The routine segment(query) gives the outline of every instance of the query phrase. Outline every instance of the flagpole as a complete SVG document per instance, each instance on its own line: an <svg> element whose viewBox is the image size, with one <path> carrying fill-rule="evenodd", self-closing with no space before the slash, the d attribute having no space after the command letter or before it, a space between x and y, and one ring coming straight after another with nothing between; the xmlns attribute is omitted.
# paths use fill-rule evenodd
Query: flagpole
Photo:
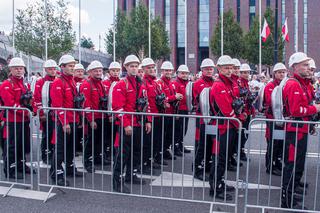
<svg viewBox="0 0 320 213"><path fill-rule="evenodd" d="M278 61L278 0L274 0L276 1L275 4L275 18L274 37L274 63L275 65Z"/></svg>
<svg viewBox="0 0 320 213"><path fill-rule="evenodd" d="M47 36L48 32L47 34L48 30L48 25L47 21L48 17L47 10L47 0L45 0L45 60L49 59L48 58L48 34Z"/></svg>
<svg viewBox="0 0 320 213"><path fill-rule="evenodd" d="M15 9L15 0L12 0L12 32L13 48L13 56L15 56L15 11L14 13Z"/></svg>
<svg viewBox="0 0 320 213"><path fill-rule="evenodd" d="M187 0L185 0L185 65L187 65L188 59L187 44Z"/></svg>
<svg viewBox="0 0 320 213"><path fill-rule="evenodd" d="M221 0L220 3L220 9L221 25L221 55L224 55L224 25L223 27L224 23L224 0Z"/></svg>
<svg viewBox="0 0 320 213"><path fill-rule="evenodd" d="M78 43L79 47L78 45L79 53L79 62L81 65L81 0L79 0L79 45Z"/></svg>
<svg viewBox="0 0 320 213"><path fill-rule="evenodd" d="M116 41L115 37L116 33L115 34L116 28L115 22L116 20L116 0L113 0L113 61L116 61L116 48L115 50Z"/></svg>
<svg viewBox="0 0 320 213"><path fill-rule="evenodd" d="M260 28L259 33L259 74L261 74L261 70L262 64L261 66L262 60L262 54L261 50L262 52L261 48L262 44L261 37L261 25L262 27L261 21L262 23L261 18L261 12L262 14L261 5L261 0L259 0L259 30Z"/></svg>
<svg viewBox="0 0 320 213"><path fill-rule="evenodd" d="M148 34L149 40L149 45L148 43L149 51L149 58L151 58L151 1L149 1L149 9L148 14L149 12L148 17L149 15L148 26L148 32L149 36Z"/></svg>
<svg viewBox="0 0 320 213"><path fill-rule="evenodd" d="M294 44L295 48L295 52L298 52L298 2L300 1L296 0L295 1L295 46Z"/></svg>

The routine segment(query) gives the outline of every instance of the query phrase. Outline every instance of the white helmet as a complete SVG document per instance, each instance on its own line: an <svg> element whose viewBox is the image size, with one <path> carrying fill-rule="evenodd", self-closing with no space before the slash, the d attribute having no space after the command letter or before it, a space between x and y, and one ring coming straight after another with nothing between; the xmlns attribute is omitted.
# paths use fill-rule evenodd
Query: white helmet
<svg viewBox="0 0 320 213"><path fill-rule="evenodd" d="M234 58L233 57L232 61L235 67L240 67L241 65L240 61L238 59Z"/></svg>
<svg viewBox="0 0 320 213"><path fill-rule="evenodd" d="M231 57L227 55L224 55L220 57L219 58L217 62L218 67L219 66L228 65L234 65L234 63Z"/></svg>
<svg viewBox="0 0 320 213"><path fill-rule="evenodd" d="M143 59L141 63L142 67L148 66L151 65L155 65L154 61L152 61L154 60L150 58L146 58L144 59Z"/></svg>
<svg viewBox="0 0 320 213"><path fill-rule="evenodd" d="M64 55L60 58L59 62L59 66L63 65L61 64L76 63L76 61L73 56L69 55Z"/></svg>
<svg viewBox="0 0 320 213"><path fill-rule="evenodd" d="M301 52L297 52L293 54L292 54L289 59L289 68L292 68L293 65L298 63L302 63L301 62L310 60L310 59L305 53Z"/></svg>
<svg viewBox="0 0 320 213"><path fill-rule="evenodd" d="M282 63L278 63L276 64L275 64L273 68L273 72L275 72L281 70L287 70L286 66Z"/></svg>
<svg viewBox="0 0 320 213"><path fill-rule="evenodd" d="M50 59L46 61L45 62L43 66L45 68L49 68L58 67L57 63L53 60L51 59Z"/></svg>
<svg viewBox="0 0 320 213"><path fill-rule="evenodd" d="M215 67L215 65L213 61L214 60L209 59L211 58L207 58L203 60L200 67L201 69L207 67Z"/></svg>
<svg viewBox="0 0 320 213"><path fill-rule="evenodd" d="M142 64L139 64L138 69L138 70L142 70Z"/></svg>
<svg viewBox="0 0 320 213"><path fill-rule="evenodd" d="M87 70L88 71L99 68L101 68L102 70L103 66L104 65L100 64L102 63L96 60L93 61L88 65Z"/></svg>
<svg viewBox="0 0 320 213"><path fill-rule="evenodd" d="M74 70L85 70L83 65L79 63L75 65Z"/></svg>
<svg viewBox="0 0 320 213"><path fill-rule="evenodd" d="M309 61L310 68L315 69L316 69L315 61L312 59Z"/></svg>
<svg viewBox="0 0 320 213"><path fill-rule="evenodd" d="M190 72L188 67L186 66L188 65L180 65L177 70L177 72L188 72L189 73Z"/></svg>
<svg viewBox="0 0 320 213"><path fill-rule="evenodd" d="M18 57L15 57L11 59L9 64L8 67L26 67L24 61L22 59Z"/></svg>
<svg viewBox="0 0 320 213"><path fill-rule="evenodd" d="M163 62L160 69L163 70L174 70L174 68L171 62L170 61L167 61Z"/></svg>
<svg viewBox="0 0 320 213"><path fill-rule="evenodd" d="M108 70L109 68L109 70L112 69L120 69L121 71L121 65L117 62L114 62L110 63Z"/></svg>
<svg viewBox="0 0 320 213"><path fill-rule="evenodd" d="M320 72L318 72L314 74L315 77L320 78Z"/></svg>
<svg viewBox="0 0 320 213"><path fill-rule="evenodd" d="M251 70L250 66L246 63L242 64L241 64L240 68L240 72L245 71L251 71Z"/></svg>
<svg viewBox="0 0 320 213"><path fill-rule="evenodd" d="M130 63L134 63L135 62L136 63L140 63L140 61L137 56L133 55L128 55L130 56L127 56L124 62L124 65L128 65Z"/></svg>

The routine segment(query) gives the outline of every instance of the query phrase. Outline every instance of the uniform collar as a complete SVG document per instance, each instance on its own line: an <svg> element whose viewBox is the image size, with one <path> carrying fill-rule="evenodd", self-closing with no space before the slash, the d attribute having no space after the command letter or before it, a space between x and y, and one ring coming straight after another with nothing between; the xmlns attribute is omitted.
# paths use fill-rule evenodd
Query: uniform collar
<svg viewBox="0 0 320 213"><path fill-rule="evenodd" d="M46 75L44 78L45 81L53 81L55 78L55 76L52 76Z"/></svg>
<svg viewBox="0 0 320 213"><path fill-rule="evenodd" d="M74 79L72 75L66 75L63 73L61 73L61 77L65 78L67 80L72 81Z"/></svg>
<svg viewBox="0 0 320 213"><path fill-rule="evenodd" d="M79 83L80 81L80 83L85 79L83 78L74 77L74 81L77 83Z"/></svg>
<svg viewBox="0 0 320 213"><path fill-rule="evenodd" d="M310 79L305 79L296 74L293 74L294 79L295 78L301 83L305 85L306 85L310 82L308 80Z"/></svg>
<svg viewBox="0 0 320 213"><path fill-rule="evenodd" d="M118 81L121 79L119 77L115 77L111 76L110 75L109 80L113 82Z"/></svg>
<svg viewBox="0 0 320 213"><path fill-rule="evenodd" d="M98 79L91 77L89 77L90 81L92 81L94 83L98 83L102 81L102 79Z"/></svg>
<svg viewBox="0 0 320 213"><path fill-rule="evenodd" d="M19 83L23 82L23 77L19 78L15 76L11 76L10 79L14 82L18 82L16 83L20 82Z"/></svg>
<svg viewBox="0 0 320 213"><path fill-rule="evenodd" d="M177 77L177 79L181 82L185 83L189 81L188 80L184 80L181 78Z"/></svg>
<svg viewBox="0 0 320 213"><path fill-rule="evenodd" d="M231 78L229 78L221 74L219 74L219 77L224 83L232 85L232 81Z"/></svg>
<svg viewBox="0 0 320 213"><path fill-rule="evenodd" d="M210 76L203 76L201 77L204 81L208 82L212 82L213 80L214 79Z"/></svg>
<svg viewBox="0 0 320 213"><path fill-rule="evenodd" d="M168 78L164 76L161 77L161 78L164 82L169 83L171 80L171 78Z"/></svg>
<svg viewBox="0 0 320 213"><path fill-rule="evenodd" d="M155 80L157 78L155 76L147 75L145 73L144 78L145 79L151 81Z"/></svg>

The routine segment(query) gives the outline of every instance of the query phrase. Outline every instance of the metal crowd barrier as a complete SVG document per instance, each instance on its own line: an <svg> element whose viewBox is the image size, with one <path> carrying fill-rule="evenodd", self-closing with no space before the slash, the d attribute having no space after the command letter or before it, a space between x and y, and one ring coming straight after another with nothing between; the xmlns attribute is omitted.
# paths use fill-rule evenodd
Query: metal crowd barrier
<svg viewBox="0 0 320 213"><path fill-rule="evenodd" d="M238 155L236 171L228 171L228 163L218 167L225 170L222 180L233 187L234 192L229 192L232 196L231 200L225 195L223 199L218 199L212 191L213 197L209 195L210 187L206 179L201 180L195 179L195 150L188 154L182 148L182 155L175 160L165 155L169 151L172 155L179 146L178 142L194 146L195 119L205 118L220 122L225 121L228 128L235 122L241 127L239 120L231 118L197 116L193 115L179 115L140 113L114 112L95 110L48 108L43 108L45 115L42 125L42 135L38 132L37 154L38 176L38 189L45 187L49 190L48 197L54 188L70 189L117 194L122 193L134 196L205 203L210 205L210 212L216 209L231 212L240 212L238 206L238 192L240 168ZM233 149L239 153L240 147L240 131L233 135L229 135L229 130L224 135L226 142L226 153L231 153L229 146L236 145ZM204 148L208 142L207 135L211 135L211 141L215 139L222 142L221 134L216 125L206 126ZM137 120L144 128L134 128L131 137L127 135L122 122L127 118L131 119L131 126L133 126L133 118ZM61 121L68 118L77 119L78 115L80 119L78 125L71 125L70 135L62 130ZM217 166L222 160L217 153L215 157L216 161L214 183L217 179ZM208 175L210 164L203 161L203 176ZM90 128L90 123L86 120L88 116L97 122L97 129ZM145 128L147 121L151 121L151 131L148 135ZM212 150L205 149L203 159L212 154ZM224 154L224 161L228 162L229 154ZM223 189L224 195L229 188L224 184ZM41 137L43 141L40 145ZM214 143L216 147L219 143ZM41 156L45 153L45 157ZM51 169L52 165L55 169Z"/></svg>
<svg viewBox="0 0 320 213"><path fill-rule="evenodd" d="M310 122L291 120L271 120L258 118L251 121L249 127L249 138L247 142L247 154L248 158L246 172L245 212L267 212L271 211L280 212L320 212L319 191L320 193L319 182L320 150L319 136L318 129L319 122ZM304 127L306 133L304 134L297 128ZM267 141L265 138L265 133L269 136ZM285 131L287 129L291 132Z"/></svg>
<svg viewBox="0 0 320 213"><path fill-rule="evenodd" d="M7 196L12 189L16 186L21 186L33 189L35 186L35 172L33 162L32 164L35 155L33 147L33 136L32 113L28 108L5 107L0 107L0 114L2 118L0 125L0 134L1 154L2 158L0 166L0 183L4 185L10 185L8 189L4 192L3 197Z"/></svg>

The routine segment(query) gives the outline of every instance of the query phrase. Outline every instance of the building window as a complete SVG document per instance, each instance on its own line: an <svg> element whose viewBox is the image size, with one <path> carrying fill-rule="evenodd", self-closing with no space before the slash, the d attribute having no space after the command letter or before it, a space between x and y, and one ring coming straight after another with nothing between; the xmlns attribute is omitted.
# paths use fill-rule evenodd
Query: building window
<svg viewBox="0 0 320 213"><path fill-rule="evenodd" d="M266 2L266 6L269 7L270 7L270 0L267 0Z"/></svg>
<svg viewBox="0 0 320 213"><path fill-rule="evenodd" d="M303 36L304 42L304 52L307 53L307 49L308 45L307 47L308 39L308 0L304 0L303 2L304 4L304 8L303 12L304 14L303 18L304 22L303 20L304 26L303 24L304 28L304 38Z"/></svg>
<svg viewBox="0 0 320 213"><path fill-rule="evenodd" d="M170 43L170 0L165 0L165 9L164 13L165 11L164 17L165 25L167 33L168 33L169 41Z"/></svg>
<svg viewBox="0 0 320 213"><path fill-rule="evenodd" d="M256 10L256 4L255 0L250 0L249 3L249 26L251 27L255 16Z"/></svg>
<svg viewBox="0 0 320 213"><path fill-rule="evenodd" d="M185 0L177 0L177 47L185 47Z"/></svg>
<svg viewBox="0 0 320 213"><path fill-rule="evenodd" d="M282 23L284 23L286 18L285 13L285 0L282 0L281 10L282 14Z"/></svg>
<svg viewBox="0 0 320 213"><path fill-rule="evenodd" d="M237 0L237 22L240 23L240 9L241 7L240 0Z"/></svg>
<svg viewBox="0 0 320 213"><path fill-rule="evenodd" d="M150 8L151 16L152 20L155 16L155 0L149 0Z"/></svg>
<svg viewBox="0 0 320 213"><path fill-rule="evenodd" d="M209 18L209 0L198 0L199 4L198 28L199 34L199 47L208 47L209 45L209 25L210 27Z"/></svg>

